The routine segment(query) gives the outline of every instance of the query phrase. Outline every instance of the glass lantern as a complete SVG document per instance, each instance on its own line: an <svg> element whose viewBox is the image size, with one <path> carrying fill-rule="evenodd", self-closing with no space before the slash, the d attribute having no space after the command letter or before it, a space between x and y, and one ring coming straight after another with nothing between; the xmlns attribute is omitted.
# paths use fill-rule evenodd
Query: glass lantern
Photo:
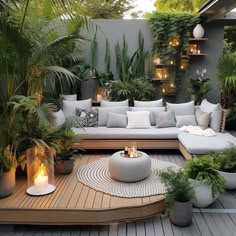
<svg viewBox="0 0 236 236"><path fill-rule="evenodd" d="M45 195L53 192L56 188L54 184L54 156L52 151L37 147L35 147L28 150L27 151L27 169L28 187L26 191L29 195L39 196L41 195Z"/></svg>

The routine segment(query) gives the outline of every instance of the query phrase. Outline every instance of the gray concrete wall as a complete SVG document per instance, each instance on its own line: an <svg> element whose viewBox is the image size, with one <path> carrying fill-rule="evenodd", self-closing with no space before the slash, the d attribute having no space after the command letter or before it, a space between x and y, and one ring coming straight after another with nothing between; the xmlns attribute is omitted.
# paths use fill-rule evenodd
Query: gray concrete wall
<svg viewBox="0 0 236 236"><path fill-rule="evenodd" d="M128 44L129 52L131 54L137 49L138 45L138 33L140 29L144 37L146 50L152 50L152 36L148 24L147 20L93 20L100 27L97 34L98 48L98 63L97 67L100 72L104 72L105 70L104 58L105 52L105 41L106 37L109 41L111 50L111 70L117 79L116 70L115 49L115 45L117 41L122 42L123 36L124 34ZM223 36L224 28L223 24L218 22L216 23L211 23L204 25L205 33L204 37L208 37L208 41L201 44L201 51L209 55L200 57L197 57L192 56L190 59L190 65L187 73L186 74L186 78L183 78L182 83L181 89L178 93L178 96L174 98L172 97L166 98L166 100L176 102L183 102L189 100L187 89L189 81L189 76L194 76L197 69L201 70L202 69L207 68L207 75L211 80L211 91L207 94L207 98L212 102L218 102L220 98L220 94L216 79L216 67L218 63L218 60L223 50ZM90 46L86 44L86 54L89 61L90 55Z"/></svg>

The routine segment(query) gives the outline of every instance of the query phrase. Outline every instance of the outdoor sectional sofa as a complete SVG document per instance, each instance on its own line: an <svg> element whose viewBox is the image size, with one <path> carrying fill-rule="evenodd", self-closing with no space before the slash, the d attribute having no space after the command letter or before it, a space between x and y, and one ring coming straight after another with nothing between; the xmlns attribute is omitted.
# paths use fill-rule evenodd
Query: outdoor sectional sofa
<svg viewBox="0 0 236 236"><path fill-rule="evenodd" d="M136 142L139 149L179 149L180 151L186 159L191 159L193 155L205 154L211 152L220 151L232 145L236 145L236 138L229 133L224 131L226 112L221 108L220 104L212 104L205 100L203 102L201 106L195 107L193 101L187 103L177 104L166 103L166 107L163 106L163 100L162 99L150 102L143 102L135 101L135 107L128 107L128 100L120 102L115 102L101 101L101 107L95 107L91 110L96 110L98 117L94 118L98 120L98 126L94 127L72 128L78 137L78 142L74 146L75 148L90 149L122 149L126 146L130 146L134 142ZM217 135L209 137L197 135L193 135L179 130L179 126L193 124L187 119L192 118L192 114L195 117L196 110L202 108L204 112L209 111L210 116L209 125L215 129ZM138 115L136 120L139 120L139 111L145 111L149 113L149 115L151 126L147 128L140 128L138 123L138 128L132 127L127 129L127 123L124 127L118 125L108 126L108 121L110 113L115 114L125 115L130 111L136 111ZM91 109L91 99L86 100L76 101L63 101L63 113L68 120L76 115L75 111L78 107L79 110L88 111ZM155 119L158 114L162 114L167 111L170 111L174 113L177 127L173 127L157 128ZM60 114L56 115L59 124L63 122L62 113L60 110ZM117 115L118 119L115 123L120 123L122 116ZM83 119L86 115L86 111L82 118ZM113 123L114 119L110 122Z"/></svg>

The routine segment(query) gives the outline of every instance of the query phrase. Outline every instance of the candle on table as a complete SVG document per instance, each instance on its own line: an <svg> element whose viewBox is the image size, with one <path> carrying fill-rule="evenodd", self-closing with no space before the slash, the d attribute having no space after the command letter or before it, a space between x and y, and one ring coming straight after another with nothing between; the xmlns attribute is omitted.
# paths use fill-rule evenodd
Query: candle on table
<svg viewBox="0 0 236 236"><path fill-rule="evenodd" d="M34 183L35 191L39 192L43 192L48 185L48 175L45 173L47 173L45 169L45 165L43 164L41 164L39 168L38 172L34 180Z"/></svg>
<svg viewBox="0 0 236 236"><path fill-rule="evenodd" d="M102 96L99 94L97 94L97 101L101 101L102 100Z"/></svg>

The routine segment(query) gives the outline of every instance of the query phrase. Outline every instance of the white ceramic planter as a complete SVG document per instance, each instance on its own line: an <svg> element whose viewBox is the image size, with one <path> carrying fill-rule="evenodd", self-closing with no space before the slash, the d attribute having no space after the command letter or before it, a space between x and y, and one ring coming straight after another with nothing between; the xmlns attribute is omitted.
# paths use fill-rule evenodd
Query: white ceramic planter
<svg viewBox="0 0 236 236"><path fill-rule="evenodd" d="M207 207L211 204L217 199L215 198L214 200L212 194L212 190L210 186L206 184L202 183L199 181L191 179L189 179L190 182L194 189L195 195L194 199L193 200L193 205L196 207L203 208Z"/></svg>
<svg viewBox="0 0 236 236"><path fill-rule="evenodd" d="M236 173L232 173L228 172L218 171L220 175L224 177L225 183L225 188L228 189L236 189Z"/></svg>
<svg viewBox="0 0 236 236"><path fill-rule="evenodd" d="M201 24L197 24L193 30L193 34L194 38L202 38L204 35L204 29Z"/></svg>
<svg viewBox="0 0 236 236"><path fill-rule="evenodd" d="M76 101L77 99L77 94L69 95L63 95L65 94L61 95L64 100L72 101Z"/></svg>

